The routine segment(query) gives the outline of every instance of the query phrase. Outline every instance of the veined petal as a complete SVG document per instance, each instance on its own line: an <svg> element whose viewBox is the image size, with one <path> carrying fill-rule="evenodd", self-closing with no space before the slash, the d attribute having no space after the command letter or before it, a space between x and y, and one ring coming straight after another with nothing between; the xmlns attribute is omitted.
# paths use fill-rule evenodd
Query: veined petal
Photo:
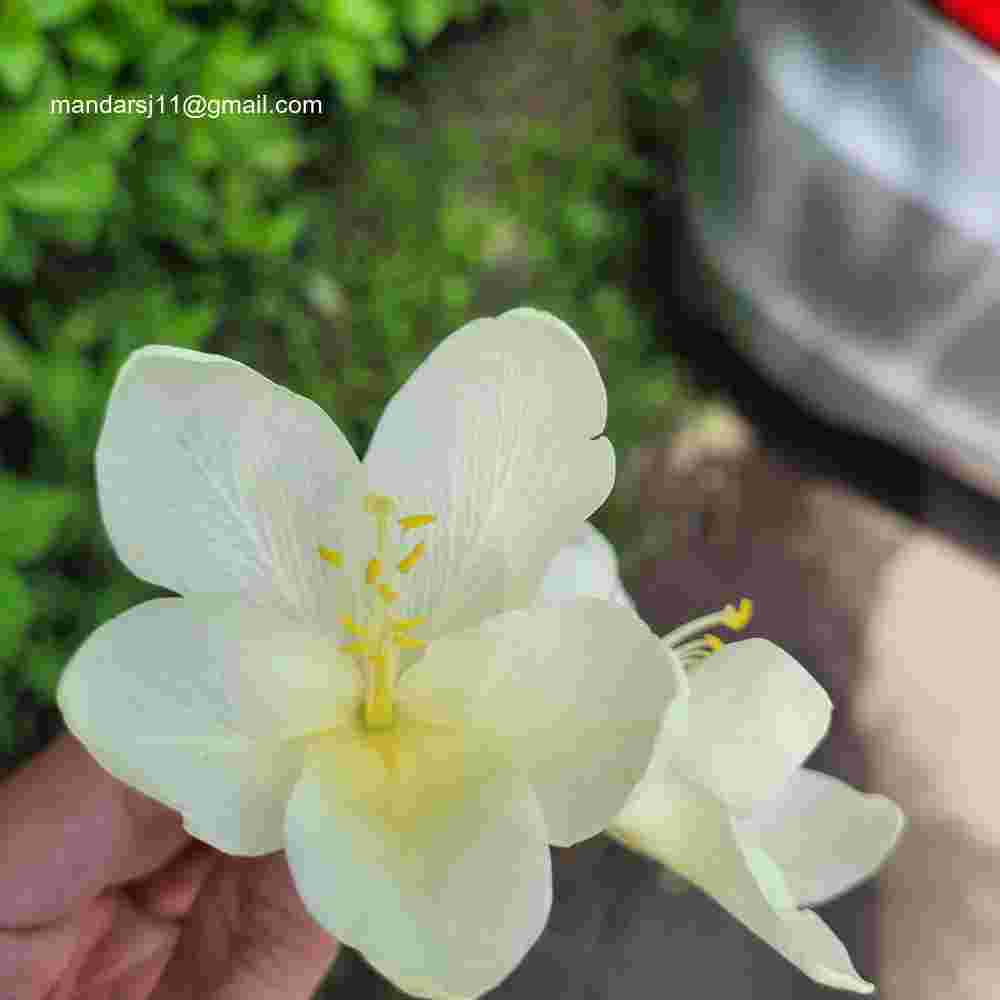
<svg viewBox="0 0 1000 1000"><path fill-rule="evenodd" d="M102 516L118 555L135 575L180 593L231 593L278 605L298 616L316 620L344 603L331 595L339 580L317 555L317 546L339 547L341 528L349 533L352 526L336 523L331 516L360 464L345 437L318 405L277 385L242 364L220 356L162 346L149 346L134 352L123 367L113 388L97 450L97 479Z"/></svg>
<svg viewBox="0 0 1000 1000"><path fill-rule="evenodd" d="M375 490L404 500L407 513L432 513L438 521L426 530L427 555L408 580L402 603L407 614L430 614L429 636L467 628L500 611L532 602L550 558L578 532L583 522L607 497L614 482L614 452L603 433L607 409L605 389L593 358L574 332L555 317L530 309L517 309L497 318L472 321L442 342L389 403L377 427L365 463Z"/></svg>
<svg viewBox="0 0 1000 1000"><path fill-rule="evenodd" d="M287 854L299 891L311 913L333 936L358 949L375 968L405 989L427 997L477 997L499 983L514 969L540 934L551 906L551 875L544 820L530 785L513 769L506 757L474 731L447 723L424 721L403 712L395 728L377 733L350 724L328 732L311 744L302 778L293 792L287 815Z"/></svg>
<svg viewBox="0 0 1000 1000"><path fill-rule="evenodd" d="M743 813L774 796L820 741L828 728L832 707L829 696L795 659L768 640L755 638L726 645L700 663L690 674L690 722L688 735L674 764L685 776L715 792L732 810Z"/></svg>
<svg viewBox="0 0 1000 1000"><path fill-rule="evenodd" d="M588 521L582 531L556 554L548 565L540 593L542 599L548 601L567 600L583 596L592 596L635 609L633 604L622 583L619 573L617 556L609 540Z"/></svg>
<svg viewBox="0 0 1000 1000"><path fill-rule="evenodd" d="M874 987L857 974L843 945L821 919L810 911L798 910L777 866L757 847L743 848L733 830L728 809L709 792L681 779L671 780L647 778L609 832L628 846L664 864L719 902L726 910L815 981L833 987L860 993L871 993Z"/></svg>
<svg viewBox="0 0 1000 1000"><path fill-rule="evenodd" d="M839 779L801 767L794 772L777 797L758 807L735 825L738 835L759 844L780 867L796 899L803 905L814 905L839 895L873 875L892 851L905 824L903 813L897 804L882 795L863 794Z"/></svg>
<svg viewBox="0 0 1000 1000"><path fill-rule="evenodd" d="M236 854L266 854L282 847L284 812L291 789L301 770L304 734L333 723L357 701L359 686L351 666L328 640L305 632L279 613L222 597L154 600L137 606L99 627L73 656L61 678L56 698L69 728L105 769L121 780L183 814L188 831L222 850Z"/></svg>
<svg viewBox="0 0 1000 1000"><path fill-rule="evenodd" d="M480 628L435 641L420 662L402 677L400 696L495 732L535 790L543 807L551 844L568 845L600 832L612 820L646 769L668 704L685 691L686 681L675 660L634 612L593 598L515 611L488 620Z"/></svg>

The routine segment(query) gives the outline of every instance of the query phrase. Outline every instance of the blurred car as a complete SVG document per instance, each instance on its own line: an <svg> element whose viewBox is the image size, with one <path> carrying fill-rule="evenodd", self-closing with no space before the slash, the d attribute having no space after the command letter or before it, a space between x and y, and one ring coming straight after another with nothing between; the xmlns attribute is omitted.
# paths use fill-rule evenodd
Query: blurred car
<svg viewBox="0 0 1000 1000"><path fill-rule="evenodd" d="M737 0L734 43L706 73L702 90L703 113L689 136L686 204L692 228L739 345L782 386L804 398L828 417L900 444L980 487L1000 495L1000 5L993 0L940 0L939 6L908 0L872 4L857 0Z"/></svg>

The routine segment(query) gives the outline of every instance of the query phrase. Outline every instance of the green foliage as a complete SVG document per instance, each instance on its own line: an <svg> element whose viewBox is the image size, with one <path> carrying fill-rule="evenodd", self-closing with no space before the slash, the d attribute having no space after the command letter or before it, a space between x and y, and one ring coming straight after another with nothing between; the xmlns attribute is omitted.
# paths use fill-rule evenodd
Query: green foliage
<svg viewBox="0 0 1000 1000"><path fill-rule="evenodd" d="M698 76L703 67L730 41L733 32L735 0L625 0L619 11L622 35L626 39L627 69L624 77L626 93L630 100L633 128L639 139L646 143L659 141L676 142L681 139L686 117L684 113L699 94Z"/></svg>
<svg viewBox="0 0 1000 1000"><path fill-rule="evenodd" d="M118 0L3 0L0 29L0 279L24 283L34 277L41 248L54 241L80 252L107 245L126 256L132 245L155 239L167 239L192 258L215 260L227 253L275 255L287 252L302 229L303 216L294 206L293 172L308 159L313 145L310 127L362 111L371 100L377 71L402 68L409 56L408 44L425 45L452 17L477 11L459 0L301 0L293 5L270 2L209 4L180 0L133 4ZM251 97L266 92L271 100L301 96L318 97L326 103L323 116L225 113L193 119L178 113L176 104L192 93L211 99ZM72 113L65 109L114 98L130 110Z"/></svg>

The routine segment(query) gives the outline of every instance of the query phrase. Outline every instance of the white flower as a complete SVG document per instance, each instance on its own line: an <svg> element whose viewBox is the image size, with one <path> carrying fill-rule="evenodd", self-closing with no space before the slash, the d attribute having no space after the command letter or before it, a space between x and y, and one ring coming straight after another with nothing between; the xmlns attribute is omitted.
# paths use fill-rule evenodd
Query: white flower
<svg viewBox="0 0 1000 1000"><path fill-rule="evenodd" d="M183 595L141 604L99 628L73 657L59 685L59 703L70 728L112 774L181 812L190 833L228 853L255 856L285 848L298 888L315 918L402 987L426 996L476 997L502 980L522 958L545 924L552 897L548 843L567 845L597 833L611 821L648 764L664 708L685 683L675 661L632 612L593 598L534 606L545 566L609 494L614 476L613 449L603 434L607 397L594 361L574 332L550 315L524 309L468 324L441 344L387 406L363 464L321 408L229 359L156 345L132 354L114 385L96 457L102 515L117 553L135 574Z"/></svg>
<svg viewBox="0 0 1000 1000"><path fill-rule="evenodd" d="M892 850L904 824L899 806L883 796L862 794L842 781L800 766L827 731L832 706L825 692L793 658L765 639L752 639L727 645L704 631L718 625L738 629L746 626L751 609L748 601L677 628L662 640L689 670L689 698L673 703L648 772L608 832L625 845L648 856L709 894L746 926L819 983L865 994L875 988L858 975L843 944L817 915L804 907L832 898L872 875ZM565 597L587 593L626 602L613 549L590 525L554 560L542 591Z"/></svg>

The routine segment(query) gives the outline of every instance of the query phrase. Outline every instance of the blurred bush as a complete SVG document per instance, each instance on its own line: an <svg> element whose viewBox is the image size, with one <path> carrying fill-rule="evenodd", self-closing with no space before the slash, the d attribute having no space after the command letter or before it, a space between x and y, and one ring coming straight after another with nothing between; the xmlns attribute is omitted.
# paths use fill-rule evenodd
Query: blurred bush
<svg viewBox="0 0 1000 1000"><path fill-rule="evenodd" d="M609 432L620 449L668 426L691 398L631 289L643 239L642 196L657 179L623 141L571 142L556 128L525 120L514 127L515 139L487 153L471 129L441 123L409 91L436 60L419 52L449 21L477 17L486 6L476 0L332 0L128 3L117 0L0 0L0 279L4 305L0 320L0 581L0 760L11 761L39 744L38 720L70 655L96 625L155 592L120 568L107 542L96 508L93 456L106 399L121 361L136 347L153 342L222 352L319 401L362 452L385 401L440 338L479 312L525 303L554 311L586 336L610 387ZM227 98L259 94L323 98L324 115L231 115L193 120L169 115L51 115L49 99L196 93ZM676 53L687 42L664 31L659 8L628 0L617 11L629 56L626 91L646 95L665 114L677 113L677 96L657 97L650 72L680 79L695 62ZM508 17L527 16L522 0L509 0ZM671 0L672 9L691 12L693 0Z"/></svg>
<svg viewBox="0 0 1000 1000"><path fill-rule="evenodd" d="M317 94L350 109L362 109L372 98L376 70L398 70L407 63L413 46L427 43L452 17L474 13L480 5L461 0L301 0L288 4L254 0L210 3L199 0L4 0L0 37L0 85L5 101L0 127L0 275L20 282L32 278L43 244L54 242L85 252L100 244L116 252L162 240L203 264L233 253L280 254L290 250L303 225L303 213L290 196L289 179L311 153L307 117L237 113L193 120L169 113L72 115L50 111L53 99L154 99L197 94L212 98L238 98L266 92L274 98Z"/></svg>

